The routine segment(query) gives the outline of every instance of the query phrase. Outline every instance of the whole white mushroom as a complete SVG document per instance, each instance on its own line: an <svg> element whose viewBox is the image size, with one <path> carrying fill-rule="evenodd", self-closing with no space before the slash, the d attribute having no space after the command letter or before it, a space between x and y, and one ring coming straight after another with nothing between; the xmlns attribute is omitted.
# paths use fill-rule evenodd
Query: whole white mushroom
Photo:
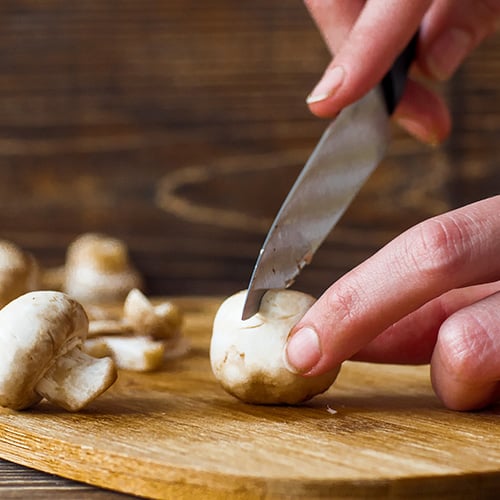
<svg viewBox="0 0 500 500"><path fill-rule="evenodd" d="M318 376L306 377L294 373L287 368L284 351L288 336L291 330L315 300L311 295L291 290L270 290L264 295L259 312L250 319L243 321L241 317L246 294L246 289L226 299L219 308L214 320L210 351L211 366L215 376L227 392L245 402L257 404L297 404L327 390L335 380L340 368Z"/></svg>
<svg viewBox="0 0 500 500"><path fill-rule="evenodd" d="M39 402L43 397L55 404L70 411L79 411L110 387L115 381L117 376L115 365L111 358L97 359L84 353L81 348L88 329L88 319L82 306L70 297L60 292L52 291L36 291L24 294L12 301L0 310L0 406L18 410L29 408Z"/></svg>
<svg viewBox="0 0 500 500"><path fill-rule="evenodd" d="M67 252L63 290L81 303L103 303L123 300L133 288L142 288L143 284L141 276L130 260L127 246L122 240L98 233L85 233L72 242L68 248Z"/></svg>

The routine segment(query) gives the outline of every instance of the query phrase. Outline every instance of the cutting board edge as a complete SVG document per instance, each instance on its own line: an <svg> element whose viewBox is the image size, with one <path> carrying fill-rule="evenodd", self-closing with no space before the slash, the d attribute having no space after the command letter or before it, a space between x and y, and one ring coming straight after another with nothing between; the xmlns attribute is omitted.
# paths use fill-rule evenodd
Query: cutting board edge
<svg viewBox="0 0 500 500"><path fill-rule="evenodd" d="M189 482L185 480L187 471L192 473L193 469L188 469L177 466L168 466L151 461L152 473L157 469L171 469L169 477L161 479L122 472L111 471L101 467L101 457L112 463L118 458L124 462L129 458L125 455L113 453L108 456L93 455L91 460L85 460L86 467L93 465L91 474L82 474L81 460L70 460L66 457L62 458L62 451L67 451L67 447L63 446L53 455L62 459L58 460L52 457L48 460L43 460L45 447L36 448L25 445L19 447L20 453L13 453L12 448L4 449L0 441L0 458L37 470L101 488L122 493L160 499L201 497L208 500L231 499L249 500L255 498L273 498L285 496L290 499L339 498L396 498L409 498L409 488L418 493L418 498L452 498L469 493L486 494L497 492L500 487L500 470L489 470L452 474L447 473L409 477L382 477L378 479L314 479L266 478L212 471L195 471L198 481ZM54 440L47 436L38 436L38 441L42 446L44 441L57 444ZM0 421L0 429L4 434L6 427Z"/></svg>

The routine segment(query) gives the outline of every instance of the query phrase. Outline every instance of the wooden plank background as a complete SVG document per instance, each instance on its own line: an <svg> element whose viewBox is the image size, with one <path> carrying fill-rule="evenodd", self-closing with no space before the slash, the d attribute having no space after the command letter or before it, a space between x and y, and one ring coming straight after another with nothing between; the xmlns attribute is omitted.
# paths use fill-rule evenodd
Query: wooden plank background
<svg viewBox="0 0 500 500"><path fill-rule="evenodd" d="M0 5L0 238L8 239L33 252L44 266L62 264L67 244L81 232L101 231L124 239L152 294L229 294L246 286L255 259L271 219L326 124L310 115L303 101L328 61L328 54L300 0L238 2L217 0L205 3L188 0L82 0L78 2L23 0L3 0ZM445 90L453 110L456 128L450 140L439 149L426 148L397 130L388 159L379 168L296 286L315 294L404 229L431 215L500 192L500 177L497 173L499 152L500 91L498 86L500 37L493 37L471 58ZM24 494L40 491L70 498L102 498L102 493L20 468L0 461L0 496L21 494L18 486L25 484Z"/></svg>

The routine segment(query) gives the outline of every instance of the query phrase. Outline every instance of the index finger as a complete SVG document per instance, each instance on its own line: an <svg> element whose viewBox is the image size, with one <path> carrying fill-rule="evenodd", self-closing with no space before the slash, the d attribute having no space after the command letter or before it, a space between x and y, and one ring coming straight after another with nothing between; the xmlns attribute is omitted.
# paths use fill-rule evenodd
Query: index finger
<svg viewBox="0 0 500 500"><path fill-rule="evenodd" d="M388 327L431 300L454 288L497 280L500 276L500 262L497 257L500 251L500 196L496 196L423 222L399 236L369 259L333 284L311 308L291 332L286 350L289 366L297 371L309 375L317 375L325 372L352 356Z"/></svg>
<svg viewBox="0 0 500 500"><path fill-rule="evenodd" d="M342 43L338 43L338 37L332 33L336 28L320 2L309 2L308 6L331 50L336 53L332 62L319 83L308 98L311 111L319 116L333 116L344 107L357 100L377 84L387 72L396 58L414 35L432 0L368 0Z"/></svg>

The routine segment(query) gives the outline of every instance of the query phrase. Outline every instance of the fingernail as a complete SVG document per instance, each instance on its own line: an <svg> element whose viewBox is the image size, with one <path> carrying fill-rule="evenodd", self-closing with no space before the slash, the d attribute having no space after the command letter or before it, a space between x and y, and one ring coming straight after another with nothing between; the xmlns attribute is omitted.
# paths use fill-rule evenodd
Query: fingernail
<svg viewBox="0 0 500 500"><path fill-rule="evenodd" d="M343 82L345 76L345 72L342 66L337 66L327 70L318 84L305 100L309 104L320 102L330 97L336 92Z"/></svg>
<svg viewBox="0 0 500 500"><path fill-rule="evenodd" d="M430 49L426 60L427 66L434 77L440 80L445 80L451 77L472 48L473 44L472 36L466 31L459 29L452 29L442 34L433 44Z"/></svg>
<svg viewBox="0 0 500 500"><path fill-rule="evenodd" d="M289 339L285 351L289 370L295 373L307 373L318 363L321 357L321 349L318 334L312 329L307 327L298 331Z"/></svg>
<svg viewBox="0 0 500 500"><path fill-rule="evenodd" d="M425 127L425 125L417 121L410 117L398 117L397 120L398 124L408 131L412 135L422 142L431 146L435 147L439 145L440 141L437 134L429 128Z"/></svg>

